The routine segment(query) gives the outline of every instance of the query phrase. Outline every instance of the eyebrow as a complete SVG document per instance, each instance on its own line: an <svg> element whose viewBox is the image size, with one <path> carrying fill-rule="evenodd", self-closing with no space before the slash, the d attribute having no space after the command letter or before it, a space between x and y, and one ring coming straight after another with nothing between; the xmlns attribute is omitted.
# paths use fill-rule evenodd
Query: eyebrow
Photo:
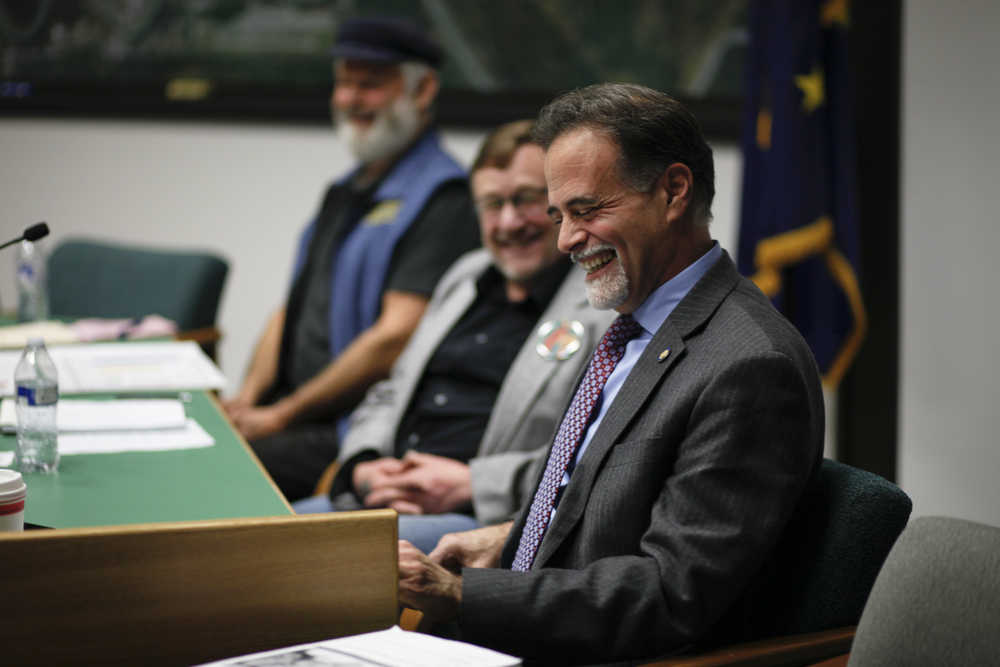
<svg viewBox="0 0 1000 667"><path fill-rule="evenodd" d="M590 207L600 205L601 199L595 196L578 196L569 200L564 206L568 209L581 206ZM555 205L550 205L547 212L550 216L555 213L560 213L559 207Z"/></svg>
<svg viewBox="0 0 1000 667"><path fill-rule="evenodd" d="M574 206L591 206L600 203L601 199L600 197L592 196L579 196L570 200L566 205L567 209Z"/></svg>

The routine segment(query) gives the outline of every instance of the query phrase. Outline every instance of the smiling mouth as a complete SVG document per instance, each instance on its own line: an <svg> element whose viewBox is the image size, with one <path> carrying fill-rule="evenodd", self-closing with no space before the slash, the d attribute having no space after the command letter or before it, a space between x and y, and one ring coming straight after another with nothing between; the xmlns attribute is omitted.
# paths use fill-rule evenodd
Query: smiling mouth
<svg viewBox="0 0 1000 667"><path fill-rule="evenodd" d="M500 238L495 237L494 241L497 247L504 249L516 249L526 247L531 245L538 241L543 236L541 232L522 234L513 237L507 236Z"/></svg>
<svg viewBox="0 0 1000 667"><path fill-rule="evenodd" d="M573 262L579 265L589 274L596 272L613 261L617 256L616 252L612 249L600 249L598 250L572 256Z"/></svg>
<svg viewBox="0 0 1000 667"><path fill-rule="evenodd" d="M343 110L338 113L338 121L349 123L353 125L366 127L372 124L376 118L376 114L372 112L368 112L355 109L353 110Z"/></svg>
<svg viewBox="0 0 1000 667"><path fill-rule="evenodd" d="M373 123L375 119L375 114L362 114L352 114L348 116L349 121L357 125L363 125L367 126Z"/></svg>

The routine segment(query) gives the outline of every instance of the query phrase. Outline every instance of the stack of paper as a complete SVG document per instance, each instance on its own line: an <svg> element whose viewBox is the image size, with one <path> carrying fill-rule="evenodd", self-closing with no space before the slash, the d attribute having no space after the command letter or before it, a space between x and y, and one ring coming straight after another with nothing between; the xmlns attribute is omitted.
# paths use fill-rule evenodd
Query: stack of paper
<svg viewBox="0 0 1000 667"><path fill-rule="evenodd" d="M183 404L177 399L142 399L106 400L62 399L58 404L57 426L60 433L157 429L173 429L183 427L186 420ZM16 425L16 414L15 399L9 398L0 402L0 427L11 428Z"/></svg>
<svg viewBox="0 0 1000 667"><path fill-rule="evenodd" d="M357 635L242 656L208 664L202 667L245 667L271 665L336 665L340 667L454 667L474 665L478 667L515 667L523 663L518 658L470 644L402 630L398 626L387 630Z"/></svg>
<svg viewBox="0 0 1000 667"><path fill-rule="evenodd" d="M75 399L60 399L57 410L58 446L61 455L108 453L131 451L156 451L208 447L214 444L213 438L195 421L186 417L183 404L177 399L129 399L104 401ZM5 398L0 403L0 426L6 432L13 432L16 426L16 407L14 398ZM9 464L0 457L0 464Z"/></svg>
<svg viewBox="0 0 1000 667"><path fill-rule="evenodd" d="M224 375L195 342L191 341L164 342L97 343L52 347L49 352L57 368L60 394L87 393L110 393L189 390L194 389L222 389L226 383ZM0 354L0 395L14 396L14 371L21 355L20 350L2 350Z"/></svg>
<svg viewBox="0 0 1000 667"><path fill-rule="evenodd" d="M68 324L58 321L51 320L10 325L0 327L0 348L12 348L23 349L30 338L42 338L48 346L78 342L78 336Z"/></svg>

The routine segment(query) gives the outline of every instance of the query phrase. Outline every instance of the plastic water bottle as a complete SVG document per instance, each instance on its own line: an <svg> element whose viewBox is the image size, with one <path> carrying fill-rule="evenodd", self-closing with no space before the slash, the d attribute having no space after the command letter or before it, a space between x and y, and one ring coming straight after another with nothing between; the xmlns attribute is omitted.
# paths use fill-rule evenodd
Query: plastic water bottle
<svg viewBox="0 0 1000 667"><path fill-rule="evenodd" d="M18 321L26 322L48 319L48 304L46 286L46 267L44 255L39 245L30 241L22 241L20 245L16 267L16 271L18 295Z"/></svg>
<svg viewBox="0 0 1000 667"><path fill-rule="evenodd" d="M51 473L56 471L59 461L57 438L57 415L58 385L57 370L41 338L32 338L28 343L15 370L17 428L16 435L15 466L23 472L36 472Z"/></svg>

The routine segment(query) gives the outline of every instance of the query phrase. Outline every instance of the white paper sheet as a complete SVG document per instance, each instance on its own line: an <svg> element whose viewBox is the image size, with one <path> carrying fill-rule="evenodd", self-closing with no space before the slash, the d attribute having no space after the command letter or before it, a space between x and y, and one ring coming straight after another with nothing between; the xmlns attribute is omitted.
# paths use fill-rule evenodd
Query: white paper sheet
<svg viewBox="0 0 1000 667"><path fill-rule="evenodd" d="M190 389L222 389L226 384L226 379L218 368L194 341L173 341L169 342L147 342L101 343L59 346L48 349L57 368L59 385L61 394L78 393L104 393L154 391L174 391ZM14 371L21 355L21 350L1 350L0 355L0 396L14 396Z"/></svg>
<svg viewBox="0 0 1000 667"><path fill-rule="evenodd" d="M184 428L174 429L125 431L86 433L68 433L58 435L58 446L60 455L93 454L146 451L161 451L209 447L214 445L214 440L194 419L187 419Z"/></svg>
<svg viewBox="0 0 1000 667"><path fill-rule="evenodd" d="M57 422L59 432L80 432L155 429L177 429L185 427L186 417L182 402L175 399L122 399L105 401L81 399L62 399L58 401ZM4 398L0 404L0 427L6 432L16 427L16 403L14 398Z"/></svg>
<svg viewBox="0 0 1000 667"><path fill-rule="evenodd" d="M39 337L44 339L47 346L78 342L77 334L68 324L55 320L32 322L13 325L0 326L0 348L23 349L26 345L29 338Z"/></svg>
<svg viewBox="0 0 1000 667"><path fill-rule="evenodd" d="M390 629L241 656L207 664L201 667L253 667L278 664L313 665L335 665L339 667L466 667L472 665L479 667L515 667L522 664L518 658L470 644L403 630L395 626Z"/></svg>

